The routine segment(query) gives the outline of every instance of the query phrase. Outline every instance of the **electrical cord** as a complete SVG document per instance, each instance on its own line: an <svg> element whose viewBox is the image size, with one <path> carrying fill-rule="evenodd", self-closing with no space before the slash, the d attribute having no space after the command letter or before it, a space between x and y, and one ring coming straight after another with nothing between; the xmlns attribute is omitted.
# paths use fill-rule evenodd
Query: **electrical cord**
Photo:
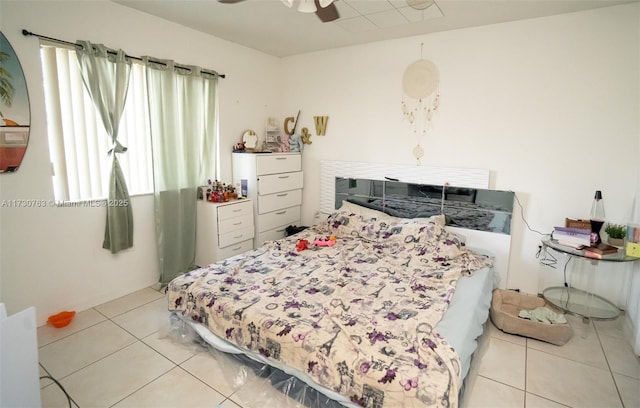
<svg viewBox="0 0 640 408"><path fill-rule="evenodd" d="M51 376L49 375L43 375L45 376L40 376L40 379L49 379L53 381L63 392L67 398L69 406L69 408L73 408L72 402L72 400L75 405L75 403L70 396L63 386L62 387L61 383Z"/></svg>
<svg viewBox="0 0 640 408"><path fill-rule="evenodd" d="M564 277L564 287L568 289L566 290L567 294L567 300L565 304L565 308L567 308L570 302L570 296L571 292L568 285L567 278L567 266L573 257L569 256L568 256L563 269L565 270L563 271Z"/></svg>
<svg viewBox="0 0 640 408"><path fill-rule="evenodd" d="M531 227L527 221L524 215L524 209L516 193L515 192L510 190L513 193L517 203L520 208L521 216L521 217L527 228L531 231L543 236L547 235L551 236L551 233L544 233L539 231L532 228Z"/></svg>
<svg viewBox="0 0 640 408"><path fill-rule="evenodd" d="M539 263L551 268L556 269L557 262L557 258L551 253L547 250L546 246L540 244L537 251L535 256L539 261ZM544 233L540 231L533 229L529 224L525 217L524 212L524 208L519 199L517 195L514 191L510 190L514 195L514 197L520 209L521 218L529 231L534 232L542 236L547 236L552 237L552 233ZM566 285L566 263L565 265L565 287Z"/></svg>
<svg viewBox="0 0 640 408"><path fill-rule="evenodd" d="M568 256L563 269L565 270L563 271L564 277L564 286L567 287L568 287L567 276L567 266L571 260L573 258L570 256Z"/></svg>
<svg viewBox="0 0 640 408"><path fill-rule="evenodd" d="M540 263L551 268L555 269L558 262L556 257L542 245L538 245L538 250L536 254L536 258L539 259Z"/></svg>
<svg viewBox="0 0 640 408"><path fill-rule="evenodd" d="M538 250L536 254L536 258L539 259L539 262L544 265L551 268L556 269L558 261L556 257L548 250L546 246L539 245ZM563 269L563 285L567 290L567 299L565 305L566 307L570 302L570 293L567 276L567 269L568 265L572 258L571 256L568 256L564 264Z"/></svg>
<svg viewBox="0 0 640 408"><path fill-rule="evenodd" d="M558 262L557 258L543 245L539 245L535 256L541 264L551 268L556 269ZM524 223L529 230L529 231L534 232L542 236L549 236L552 240L553 236L553 232L548 233L544 233L534 229L530 226L524 215L524 208L515 192L511 191L513 193L517 203L520 208L521 217ZM567 267L572 257L568 256L563 268L564 287L567 288L567 305L570 301L570 291L568 290L567 273Z"/></svg>

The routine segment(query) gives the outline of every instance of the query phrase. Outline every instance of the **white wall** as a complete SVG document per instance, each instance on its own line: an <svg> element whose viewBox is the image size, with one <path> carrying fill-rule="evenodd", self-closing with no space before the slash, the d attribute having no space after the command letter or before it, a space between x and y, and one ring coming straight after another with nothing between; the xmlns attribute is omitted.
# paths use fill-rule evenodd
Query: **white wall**
<svg viewBox="0 0 640 408"><path fill-rule="evenodd" d="M313 136L304 153L305 184L302 223L309 224L318 208L320 159L397 163L415 163L411 152L416 142L400 112L401 80L405 67L420 57L420 43L424 43L424 56L437 64L441 74L441 107L435 117L433 134L420 142L426 151L423 164L491 169L493 189L516 190L530 226L546 233L568 216L587 218L595 189L603 190L608 219L626 222L634 194L640 194L640 121L639 4L629 5L558 16L454 31L295 56L280 60L108 2L41 2L0 0L0 26L21 60L27 79L32 112L31 141L19 172L0 176L0 199L52 198L37 39L20 35L21 28L65 40L87 39L137 55L146 54L215 69L228 75L220 81L221 151L229 151L244 129L263 130L266 116L285 117L301 110L301 125L313 129L313 115L329 115L327 136ZM134 198L136 250L113 256L101 248L105 213L95 209L0 209L0 301L7 303L10 314L34 304L41 324L48 315L64 309L82 310L155 282L158 277L150 196ZM533 293L539 291L539 268L535 255L540 236L528 230L517 216L513 226L513 242L508 286ZM222 180L231 178L230 154L222 154Z"/></svg>
<svg viewBox="0 0 640 408"><path fill-rule="evenodd" d="M30 142L22 165L17 173L0 175L0 200L31 199L53 199L50 169L38 39L21 35L22 28L36 33L73 42L81 38L124 50L131 55L150 55L213 69L226 74L228 78L220 80L221 149L226 152L239 140L245 128L264 128L264 117L276 114L281 109L273 101L280 84L279 70L281 62L275 58L106 1L12 1L0 0L0 26L20 60L26 77L31 107L31 125ZM49 315L64 310L83 310L155 283L159 277L153 218L153 198L149 196L133 197L135 249L114 255L101 248L104 232L105 210L93 208L0 208L0 301L7 305L8 313L12 314L29 306L36 306L38 322L42 324ZM224 154L221 162L222 176L231 181L230 154Z"/></svg>
<svg viewBox="0 0 640 408"><path fill-rule="evenodd" d="M411 151L417 142L399 111L402 95L401 80L405 68L420 57L421 43L424 57L434 62L440 70L441 106L435 116L433 134L420 141L425 150L424 164L491 169L492 188L515 191L524 208L524 215L531 227L549 233L555 225L562 225L565 217L588 217L595 189L603 190L607 219L625 223L630 215L634 194L638 194L640 159L639 91L640 5L634 4L577 13L433 34L285 58L284 74L287 78L284 97L285 114L293 114L301 108L301 125L313 129L313 115L326 115L330 117L326 136L314 136L304 152L305 181L303 215L305 223L309 223L318 207L319 161L325 159L396 163L415 163ZM520 215L515 215L508 285L533 294L539 291L539 266L535 255L541 235L528 231ZM555 271L550 278L557 281L562 277L560 271Z"/></svg>

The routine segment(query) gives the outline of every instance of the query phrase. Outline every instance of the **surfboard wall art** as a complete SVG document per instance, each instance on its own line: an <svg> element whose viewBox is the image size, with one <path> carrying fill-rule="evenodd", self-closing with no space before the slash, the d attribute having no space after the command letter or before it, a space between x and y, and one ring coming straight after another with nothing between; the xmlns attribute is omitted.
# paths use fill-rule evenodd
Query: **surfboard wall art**
<svg viewBox="0 0 640 408"><path fill-rule="evenodd" d="M2 32L0 32L0 173L17 171L23 159L28 144L30 127L30 113L29 102L25 78L21 65L12 47Z"/></svg>

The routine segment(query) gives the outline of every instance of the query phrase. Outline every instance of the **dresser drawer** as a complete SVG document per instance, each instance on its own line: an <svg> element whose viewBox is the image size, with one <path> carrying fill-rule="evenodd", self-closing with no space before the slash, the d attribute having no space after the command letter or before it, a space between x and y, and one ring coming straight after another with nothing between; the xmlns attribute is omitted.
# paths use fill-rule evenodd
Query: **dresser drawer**
<svg viewBox="0 0 640 408"><path fill-rule="evenodd" d="M286 226L282 226L277 228L265 231L258 234L257 239L257 246L262 245L266 241L276 240L285 237L286 231Z"/></svg>
<svg viewBox="0 0 640 408"><path fill-rule="evenodd" d="M285 154L283 155L258 155L256 158L256 174L257 176L287 172L295 172L301 170L301 154Z"/></svg>
<svg viewBox="0 0 640 408"><path fill-rule="evenodd" d="M254 227L248 227L239 230L233 231L223 234L219 234L219 242L218 244L219 248L223 248L227 246L235 244L240 242L254 237Z"/></svg>
<svg viewBox="0 0 640 408"><path fill-rule="evenodd" d="M218 226L218 234L224 234L230 232L236 231L241 229L250 227L253 228L253 218L251 214L227 219L219 221Z"/></svg>
<svg viewBox="0 0 640 408"><path fill-rule="evenodd" d="M232 218L243 216L247 216L253 212L253 204L249 201L239 201L231 204L221 205L218 208L218 221L226 220Z"/></svg>
<svg viewBox="0 0 640 408"><path fill-rule="evenodd" d="M279 227L285 227L294 223L299 222L301 213L300 206L296 206L268 213L257 215L257 229L259 233Z"/></svg>
<svg viewBox="0 0 640 408"><path fill-rule="evenodd" d="M266 195L290 190L301 189L303 186L303 172L298 172L260 176L258 180L258 195Z"/></svg>
<svg viewBox="0 0 640 408"><path fill-rule="evenodd" d="M236 255L238 255L253 249L253 239L248 240L244 241L222 248L217 251L217 258L220 260L226 259Z"/></svg>
<svg viewBox="0 0 640 408"><path fill-rule="evenodd" d="M302 190L299 189L266 195L262 195L258 197L258 213L261 214L278 210L299 205L302 203Z"/></svg>

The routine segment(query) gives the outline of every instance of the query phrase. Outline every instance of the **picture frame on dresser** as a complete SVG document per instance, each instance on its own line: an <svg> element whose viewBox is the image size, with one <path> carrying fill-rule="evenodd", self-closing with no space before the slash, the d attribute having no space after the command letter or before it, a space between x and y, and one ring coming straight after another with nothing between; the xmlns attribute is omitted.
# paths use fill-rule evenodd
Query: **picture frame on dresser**
<svg viewBox="0 0 640 408"><path fill-rule="evenodd" d="M266 241L283 238L286 234L286 228L290 225L300 225L303 179L301 156L300 152L273 153L261 154L248 152L246 153L232 153L233 185L247 184L247 196L253 204L254 228L254 249Z"/></svg>

